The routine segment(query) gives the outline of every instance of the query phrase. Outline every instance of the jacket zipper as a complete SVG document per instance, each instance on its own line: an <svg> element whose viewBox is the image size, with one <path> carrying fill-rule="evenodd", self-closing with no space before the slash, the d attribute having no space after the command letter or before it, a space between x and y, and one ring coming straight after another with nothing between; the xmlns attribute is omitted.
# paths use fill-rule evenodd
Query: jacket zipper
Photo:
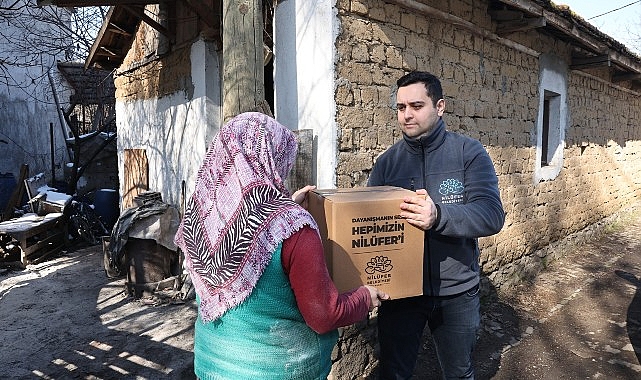
<svg viewBox="0 0 641 380"><path fill-rule="evenodd" d="M424 248L424 260L427 260L428 282L428 287L429 295L433 297L432 279L432 275L431 271L432 267L431 258L431 254L429 244L430 240L429 238L430 234L430 230L425 231L427 239L424 239L424 244L426 245ZM427 192L427 186L426 163L426 157L425 148L421 141L422 165L423 187ZM425 257L425 252L427 252L427 257Z"/></svg>

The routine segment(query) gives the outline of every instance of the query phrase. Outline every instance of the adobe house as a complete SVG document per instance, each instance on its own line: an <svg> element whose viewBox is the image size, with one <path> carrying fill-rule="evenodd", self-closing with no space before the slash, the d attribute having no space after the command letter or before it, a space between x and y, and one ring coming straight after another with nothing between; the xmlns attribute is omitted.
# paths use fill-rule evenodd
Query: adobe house
<svg viewBox="0 0 641 380"><path fill-rule="evenodd" d="M165 200L178 205L188 196L205 149L223 120L235 110L249 110L265 98L279 121L294 130L313 130L313 182L321 188L363 186L378 155L400 138L393 107L394 81L407 71L419 69L433 72L442 79L446 100L445 121L450 129L480 139L494 160L506 213L506 225L498 235L481 240L481 267L490 284L499 288L537 272L550 259L545 248L563 241L581 241L597 231L591 227L636 201L641 189L641 59L621 44L602 33L568 9L546 0L366 0L253 2L219 1L167 1L157 5L147 1L93 1L51 0L55 4L69 6L101 4L115 5L86 64L115 68L120 191L124 206L129 195L140 183L162 193ZM338 373L368 374L375 366L372 345L365 342L358 354L349 349L351 334L347 330L338 346L337 362L347 357L360 368L334 367ZM245 98L233 92L250 95L251 102L230 111L230 102Z"/></svg>

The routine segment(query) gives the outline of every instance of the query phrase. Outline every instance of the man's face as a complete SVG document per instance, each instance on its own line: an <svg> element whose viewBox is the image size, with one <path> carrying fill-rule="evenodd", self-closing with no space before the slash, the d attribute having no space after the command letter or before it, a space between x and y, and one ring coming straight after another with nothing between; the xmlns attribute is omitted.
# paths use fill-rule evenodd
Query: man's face
<svg viewBox="0 0 641 380"><path fill-rule="evenodd" d="M418 137L432 131L443 114L445 107L445 103L444 99L439 99L435 107L432 101L427 95L427 92L424 84L421 82L398 88L397 95L397 115L399 124L403 132L409 137Z"/></svg>

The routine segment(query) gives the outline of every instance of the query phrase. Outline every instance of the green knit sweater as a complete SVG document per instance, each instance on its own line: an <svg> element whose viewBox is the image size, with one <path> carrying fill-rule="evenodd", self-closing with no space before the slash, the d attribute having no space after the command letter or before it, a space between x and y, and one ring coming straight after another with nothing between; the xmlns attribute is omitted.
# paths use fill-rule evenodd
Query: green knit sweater
<svg viewBox="0 0 641 380"><path fill-rule="evenodd" d="M305 322L297 307L296 301L288 279L283 270L281 263L281 245L275 251L270 262L250 296L240 305L227 311L222 317L210 323L203 323L200 317L196 320L195 326L194 361L195 373L201 380L244 379L278 380L289 379L301 380L312 379L326 380L331 368L331 352L337 341L338 335L336 330L322 335L315 333Z"/></svg>

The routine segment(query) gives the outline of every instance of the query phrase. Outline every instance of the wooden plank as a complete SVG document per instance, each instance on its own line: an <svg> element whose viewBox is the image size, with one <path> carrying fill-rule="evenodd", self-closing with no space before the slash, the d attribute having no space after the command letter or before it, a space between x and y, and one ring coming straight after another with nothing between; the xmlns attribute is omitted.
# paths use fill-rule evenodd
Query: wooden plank
<svg viewBox="0 0 641 380"><path fill-rule="evenodd" d="M65 245L64 243L58 245L43 253L36 258L32 259L27 259L28 264L36 264L41 262L48 258L48 257L52 255L60 252L64 249Z"/></svg>
<svg viewBox="0 0 641 380"><path fill-rule="evenodd" d="M497 28L497 35L504 35L513 33L518 32L522 32L546 26L546 19L543 17L539 17L535 18L526 18L521 20L515 21L511 21L499 22Z"/></svg>
<svg viewBox="0 0 641 380"><path fill-rule="evenodd" d="M53 245L54 248L58 246L63 246L64 244L62 241L63 236L62 235L62 229L57 233L53 234L35 243L30 245L23 249L23 254L27 257L48 246L52 245L52 243L58 243L55 245Z"/></svg>
<svg viewBox="0 0 641 380"><path fill-rule="evenodd" d="M616 74L612 77L612 81L616 83L624 81L640 80L641 78L641 73L626 73L624 74Z"/></svg>
<svg viewBox="0 0 641 380"><path fill-rule="evenodd" d="M292 193L305 186L313 184L313 130L309 129L292 131L297 135L298 151L295 163L289 176L286 180L286 185L290 192Z"/></svg>
<svg viewBox="0 0 641 380"><path fill-rule="evenodd" d="M20 221L28 217L14 219L0 224L2 228L0 234L9 236L18 243L20 250L20 265L25 266L33 262L33 257L40 258L59 252L67 245L66 231L66 220L61 213L58 216L47 219L32 221L30 220ZM39 240L33 238L37 235Z"/></svg>
<svg viewBox="0 0 641 380"><path fill-rule="evenodd" d="M609 54L604 54L600 55L583 57L579 57L573 56L570 66L571 69L576 69L594 67L606 66L611 67L611 60Z"/></svg>
<svg viewBox="0 0 641 380"><path fill-rule="evenodd" d="M3 222L0 226L0 234L4 234L9 235L15 239L21 241L38 234L53 228L60 222L60 217L56 217L52 214L50 218L45 220L44 217L37 217L40 219L36 221L28 220L24 222L19 222L26 217L14 219L11 221Z"/></svg>
<svg viewBox="0 0 641 380"><path fill-rule="evenodd" d="M139 18L146 23L151 27L170 39L175 40L175 36L164 26L157 22L146 14L143 8L137 7L133 7L125 4L121 4L122 8Z"/></svg>
<svg viewBox="0 0 641 380"><path fill-rule="evenodd" d="M37 175L24 180L25 188L29 200L29 204L31 207L31 212L37 213L37 209L35 209L34 205L39 200L33 199L39 196L39 189L47 185L46 179L43 172Z"/></svg>
<svg viewBox="0 0 641 380"><path fill-rule="evenodd" d="M122 208L120 211L135 206L134 199L137 196L141 193L149 190L149 167L145 149L125 149L124 156L124 178Z"/></svg>

